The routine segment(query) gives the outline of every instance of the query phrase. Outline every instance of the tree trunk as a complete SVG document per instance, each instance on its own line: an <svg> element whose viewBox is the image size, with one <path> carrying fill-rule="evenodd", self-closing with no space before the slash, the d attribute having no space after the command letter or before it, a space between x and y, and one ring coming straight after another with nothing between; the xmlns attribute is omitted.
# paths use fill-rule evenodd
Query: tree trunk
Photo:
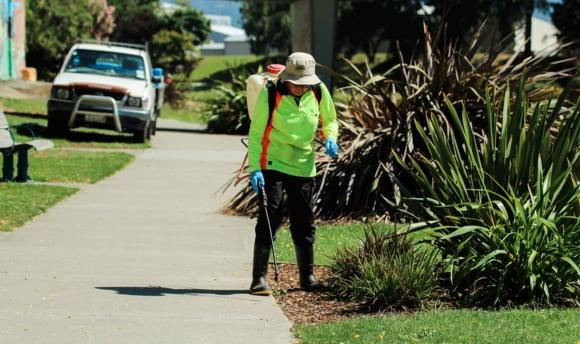
<svg viewBox="0 0 580 344"><path fill-rule="evenodd" d="M525 9L525 21L524 34L526 42L525 43L525 48L524 53L526 57L530 56L532 55L531 44L532 17L534 10L534 0L526 0Z"/></svg>

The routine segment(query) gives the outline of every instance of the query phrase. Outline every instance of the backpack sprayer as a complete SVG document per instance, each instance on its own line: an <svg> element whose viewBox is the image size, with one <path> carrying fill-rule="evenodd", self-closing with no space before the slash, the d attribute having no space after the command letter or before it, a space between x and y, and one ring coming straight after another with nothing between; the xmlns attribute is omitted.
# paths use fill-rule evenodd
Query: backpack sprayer
<svg viewBox="0 0 580 344"><path fill-rule="evenodd" d="M266 71L258 74L250 75L246 81L246 97L249 119L252 120L254 111L257 103L258 98L265 85L269 82L275 83L278 79L279 74L285 69L285 66L280 64L271 64L266 67ZM243 179L242 175L248 159L248 153L246 153L236 177L235 186ZM247 138L242 138L241 141L243 145L247 148Z"/></svg>

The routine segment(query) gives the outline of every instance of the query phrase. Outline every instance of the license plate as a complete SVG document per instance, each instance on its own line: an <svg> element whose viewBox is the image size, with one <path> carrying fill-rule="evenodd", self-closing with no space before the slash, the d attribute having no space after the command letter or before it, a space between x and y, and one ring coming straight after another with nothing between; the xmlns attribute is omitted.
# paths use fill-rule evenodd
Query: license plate
<svg viewBox="0 0 580 344"><path fill-rule="evenodd" d="M98 123L106 123L106 118L105 116L97 115L85 115L85 121L89 122Z"/></svg>

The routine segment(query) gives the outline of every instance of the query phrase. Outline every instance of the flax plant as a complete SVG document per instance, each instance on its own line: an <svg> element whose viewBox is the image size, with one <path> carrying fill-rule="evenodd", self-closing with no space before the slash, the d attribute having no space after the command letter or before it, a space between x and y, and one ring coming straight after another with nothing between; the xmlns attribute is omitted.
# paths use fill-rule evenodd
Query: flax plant
<svg viewBox="0 0 580 344"><path fill-rule="evenodd" d="M492 306L516 303L553 304L561 303L580 304L580 149L580 101L571 110L564 107L567 90L554 102L550 101L531 103L525 91L525 76L521 76L515 103L510 102L510 90L507 86L501 98L489 90L486 95L486 113L487 127L482 130L475 128L466 106L458 107L445 97L450 123L442 123L433 116L428 119L426 128L417 120L414 124L426 149L424 153L406 160L395 151L394 156L420 187L417 192L408 194L405 200L420 221L430 220L437 223L433 244L442 252L447 268L447 283L454 296L470 304Z"/></svg>

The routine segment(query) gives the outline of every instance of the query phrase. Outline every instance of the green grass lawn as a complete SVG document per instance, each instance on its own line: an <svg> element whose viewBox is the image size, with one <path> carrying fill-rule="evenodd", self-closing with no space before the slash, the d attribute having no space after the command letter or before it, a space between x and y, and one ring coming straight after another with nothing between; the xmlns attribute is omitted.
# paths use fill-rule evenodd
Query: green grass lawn
<svg viewBox="0 0 580 344"><path fill-rule="evenodd" d="M4 184L0 184L0 231L10 231L22 225L37 216L43 213L49 208L63 199L75 193L79 189L62 187L41 185Z"/></svg>
<svg viewBox="0 0 580 344"><path fill-rule="evenodd" d="M88 183L92 184L109 176L122 169L127 165L134 160L134 156L123 152L100 152L74 151L54 149L40 152L29 152L29 175L33 181L42 182L69 183ZM0 166L1 166L3 158L0 154ZM18 158L15 158L15 165Z"/></svg>
<svg viewBox="0 0 580 344"><path fill-rule="evenodd" d="M46 151L32 153L30 159L29 175L34 181L43 182L82 183L88 183L92 184L109 176L122 169L135 159L133 155L121 152L85 152L54 149Z"/></svg>
<svg viewBox="0 0 580 344"><path fill-rule="evenodd" d="M47 114L47 100L41 99L18 99L4 98L0 98L0 104L2 104L6 110L16 112L38 114Z"/></svg>
<svg viewBox="0 0 580 344"><path fill-rule="evenodd" d="M109 148L142 149L150 147L150 142L141 144L133 143L133 138L131 134L125 133L119 133L109 130L105 130L82 128L78 128L72 130L66 139L65 138L51 139L57 147L97 148ZM46 131L47 121L44 117L34 117L34 118L10 115L6 115L10 125L26 124L30 124L36 136L42 138L47 137ZM16 137L17 142L24 142L31 139L31 135L29 131L25 129L18 129Z"/></svg>
<svg viewBox="0 0 580 344"><path fill-rule="evenodd" d="M527 310L478 311L464 310L433 311L408 315L389 315L377 317L362 317L350 320L317 325L296 325L294 329L297 336L305 344L326 343L398 343L469 344L501 343L544 344L574 344L580 342L580 309Z"/></svg>
<svg viewBox="0 0 580 344"><path fill-rule="evenodd" d="M359 238L363 237L364 233L364 225L357 223L349 223L351 224L331 225L323 225L317 226L315 246L315 264L320 265L329 265L332 261L331 257L334 255L338 248L347 245L353 245L360 241ZM286 227L282 227L277 235L275 246L277 257L280 262L296 263L293 242L291 237L290 230ZM392 231L392 227L387 225L381 225L381 227L388 231Z"/></svg>
<svg viewBox="0 0 580 344"><path fill-rule="evenodd" d="M192 123L198 123L203 124L204 120L201 112L199 108L193 107L178 108L176 109L166 104L163 108L161 112L161 118L166 119L173 119L185 122Z"/></svg>
<svg viewBox="0 0 580 344"><path fill-rule="evenodd" d="M207 102L210 102L218 95L210 89L208 90L203 90L190 92L186 94L185 107L176 109L167 104L164 106L161 113L161 117L178 120L190 123L205 124L206 120L203 115L203 112Z"/></svg>
<svg viewBox="0 0 580 344"><path fill-rule="evenodd" d="M213 74L220 71L258 60L262 57L261 56L253 55L228 55L226 56L204 56L200 63L195 69L190 76L192 80L200 80Z"/></svg>

